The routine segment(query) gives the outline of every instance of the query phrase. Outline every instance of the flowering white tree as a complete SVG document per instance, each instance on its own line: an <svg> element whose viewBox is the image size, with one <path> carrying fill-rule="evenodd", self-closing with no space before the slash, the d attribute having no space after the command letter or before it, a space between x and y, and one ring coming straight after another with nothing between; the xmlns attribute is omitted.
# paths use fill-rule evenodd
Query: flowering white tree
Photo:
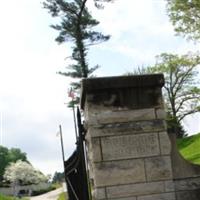
<svg viewBox="0 0 200 200"><path fill-rule="evenodd" d="M35 169L34 168L32 165L26 162L19 160L15 163L11 163L5 170L4 177L5 180L10 182L12 185L14 190L14 194L15 194L17 190L17 186L21 185L36 184L43 182L47 182L48 180L48 178L39 171Z"/></svg>
<svg viewBox="0 0 200 200"><path fill-rule="evenodd" d="M45 182L48 180L46 176L45 176L39 171L35 169L34 168L32 165L26 162L19 160L15 163L11 163L6 169L4 175L4 179L12 183L14 182L18 182L21 184L36 184L41 182Z"/></svg>

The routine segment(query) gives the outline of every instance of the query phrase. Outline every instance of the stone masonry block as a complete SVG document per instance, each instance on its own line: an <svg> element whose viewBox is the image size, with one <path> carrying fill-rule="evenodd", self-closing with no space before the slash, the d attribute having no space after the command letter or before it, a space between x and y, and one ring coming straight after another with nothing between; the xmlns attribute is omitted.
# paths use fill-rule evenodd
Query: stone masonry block
<svg viewBox="0 0 200 200"><path fill-rule="evenodd" d="M147 180L150 181L168 180L172 179L172 174L171 161L170 156L164 156L160 157L160 156L158 157L146 158L145 161L146 172L147 176Z"/></svg>
<svg viewBox="0 0 200 200"><path fill-rule="evenodd" d="M192 191L186 191L176 192L176 197L177 199L175 200L199 200L200 198L200 189Z"/></svg>
<svg viewBox="0 0 200 200"><path fill-rule="evenodd" d="M177 191L191 190L195 190L199 188L200 188L200 177L193 177L189 178L180 180L176 180L175 183L176 192Z"/></svg>
<svg viewBox="0 0 200 200"><path fill-rule="evenodd" d="M171 143L167 132L163 132L159 133L160 146L161 150L161 154L164 155L169 155L171 152Z"/></svg>
<svg viewBox="0 0 200 200"><path fill-rule="evenodd" d="M90 143L92 150L90 151L91 153L91 158L93 162L100 162L102 160L101 149L100 139L98 138L91 138L91 145Z"/></svg>
<svg viewBox="0 0 200 200"><path fill-rule="evenodd" d="M137 198L137 200L176 200L175 193L161 193L163 194L158 194L143 196Z"/></svg>
<svg viewBox="0 0 200 200"><path fill-rule="evenodd" d="M165 192L171 192L175 191L175 185L174 181L170 180L169 181L165 181L164 183L165 187Z"/></svg>
<svg viewBox="0 0 200 200"><path fill-rule="evenodd" d="M103 159L104 161L109 160L115 160L122 159L135 158L153 156L160 155L160 151L159 147L158 136L156 133L146 133L148 134L132 135L119 136L113 137L115 136L109 137L105 137L101 138L102 147Z"/></svg>
<svg viewBox="0 0 200 200"><path fill-rule="evenodd" d="M159 119L164 119L165 121L166 117L166 111L163 109L155 109L156 113L156 118Z"/></svg>
<svg viewBox="0 0 200 200"><path fill-rule="evenodd" d="M93 191L92 197L93 196L95 200L99 200L106 199L106 195L105 188L95 188Z"/></svg>
<svg viewBox="0 0 200 200"><path fill-rule="evenodd" d="M83 109L86 102L90 102L94 104L99 104L101 103L105 105L121 107L141 107L143 106L148 107L152 107L160 103L158 100L159 96L161 96L161 88L164 84L164 79L163 74L155 74L151 75L147 75L129 76L109 77L105 77L85 79L82 80L81 106ZM87 98L89 94L94 96L93 97ZM111 98L113 94L117 96L115 98ZM134 105L133 103L134 100Z"/></svg>
<svg viewBox="0 0 200 200"><path fill-rule="evenodd" d="M94 164L94 183L95 187L108 186L116 185L121 184L125 184L139 182L144 182L145 180L145 176L144 163L143 159L135 159L133 160L125 160L108 162L98 163Z"/></svg>
<svg viewBox="0 0 200 200"><path fill-rule="evenodd" d="M137 200L137 198L135 197L124 197L126 198L121 198L109 199L110 200Z"/></svg>
<svg viewBox="0 0 200 200"><path fill-rule="evenodd" d="M150 120L156 119L154 109L152 108L149 109L145 109L129 110L117 110L119 111L113 110L115 111L111 110L103 111L99 109L95 111L91 112L89 112L87 117L86 120L88 121L89 125L99 124L118 123L133 121Z"/></svg>
<svg viewBox="0 0 200 200"><path fill-rule="evenodd" d="M151 182L147 183L140 183L136 184L122 185L117 186L109 187L106 188L107 196L109 198L116 198L125 197L138 196L154 194L159 193L163 193L164 191L164 183L162 182Z"/></svg>
<svg viewBox="0 0 200 200"><path fill-rule="evenodd" d="M132 135L136 134L149 133L162 132L166 130L166 125L164 120L160 120L156 119L157 120L141 121L137 121L120 123L116 123L104 124L93 126L89 126L87 134L88 135L91 137L96 137L111 136L124 135L128 135L132 134Z"/></svg>

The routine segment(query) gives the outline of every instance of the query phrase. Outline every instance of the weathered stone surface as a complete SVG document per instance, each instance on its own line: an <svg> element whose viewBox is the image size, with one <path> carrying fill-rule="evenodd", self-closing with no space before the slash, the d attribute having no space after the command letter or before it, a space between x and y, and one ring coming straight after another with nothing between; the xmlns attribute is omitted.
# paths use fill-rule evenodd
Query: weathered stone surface
<svg viewBox="0 0 200 200"><path fill-rule="evenodd" d="M96 188L93 190L93 194L92 194L95 200L99 200L106 199L106 195L105 188Z"/></svg>
<svg viewBox="0 0 200 200"><path fill-rule="evenodd" d="M200 188L200 177L192 177L194 178L189 178L180 180L176 180L175 183L176 192L177 191L191 190L195 190L199 188Z"/></svg>
<svg viewBox="0 0 200 200"><path fill-rule="evenodd" d="M144 89L138 88L124 88L123 90L119 89L118 90L114 90L111 88L105 89L104 91L100 90L97 91L97 90L92 93L88 93L86 97L86 101L88 105L82 105L88 108L90 108L89 104L90 105L93 104L97 106L95 107L102 108L109 107L120 108L139 109L152 107L161 108L164 106L160 104L162 100L162 98L160 94L160 88L155 87L149 88L150 87L146 88L142 88Z"/></svg>
<svg viewBox="0 0 200 200"><path fill-rule="evenodd" d="M138 90L138 97L139 101L138 106L142 108L153 107L161 108L162 106L162 101L161 88L159 87L155 87L153 88L146 88L142 90L139 87Z"/></svg>
<svg viewBox="0 0 200 200"><path fill-rule="evenodd" d="M200 198L200 189L196 190L190 191L186 191L176 192L176 197L177 199L175 200L199 200Z"/></svg>
<svg viewBox="0 0 200 200"><path fill-rule="evenodd" d="M155 74L153 75L143 75L131 76L109 77L97 78L83 79L82 82L81 106L83 108L85 104L85 100L89 94L93 94L93 98L87 99L87 102L91 102L94 104L104 104L105 106L112 105L118 107L151 107L159 104L158 99L161 95L161 91L157 91L164 85L164 79L163 74ZM112 99L112 95L116 95L116 98Z"/></svg>
<svg viewBox="0 0 200 200"><path fill-rule="evenodd" d="M127 160L117 161L98 163L94 164L94 178L95 180L94 185L97 187L113 185L125 184L139 182L144 182L145 180L145 176L144 163L143 159L135 159L133 160Z"/></svg>
<svg viewBox="0 0 200 200"><path fill-rule="evenodd" d="M175 191L175 184L173 180L168 180L170 181L166 181L164 182L165 188L165 192L171 192Z"/></svg>
<svg viewBox="0 0 200 200"><path fill-rule="evenodd" d="M146 158L145 161L146 172L147 176L147 180L150 181L167 180L172 179L172 172L171 165L171 161L169 156L161 156L163 157L158 157Z"/></svg>
<svg viewBox="0 0 200 200"><path fill-rule="evenodd" d="M161 193L163 194L158 194L143 196L138 197L137 200L176 200L175 193Z"/></svg>
<svg viewBox="0 0 200 200"><path fill-rule="evenodd" d="M147 121L140 121L124 123L118 123L102 124L93 126L89 126L88 133L91 137L97 137L110 136L115 135L113 136L122 135L139 134L143 133L152 132L162 132L166 130L166 125L164 121L162 120L151 120Z"/></svg>
<svg viewBox="0 0 200 200"><path fill-rule="evenodd" d="M91 138L90 143L92 150L90 150L91 154L91 158L93 161L94 162L100 162L102 160L101 149L100 139L98 138Z"/></svg>
<svg viewBox="0 0 200 200"><path fill-rule="evenodd" d="M116 198L111 200L136 200L138 199L135 197L126 197L124 198ZM108 199L110 200L112 199Z"/></svg>
<svg viewBox="0 0 200 200"><path fill-rule="evenodd" d="M171 143L168 135L167 132L161 132L163 133L159 133L160 146L161 150L161 154L164 155L169 155L171 152Z"/></svg>
<svg viewBox="0 0 200 200"><path fill-rule="evenodd" d="M116 160L121 159L134 158L152 156L159 155L160 153L158 138L158 135L155 133L146 133L148 134L132 135L119 136L113 137L115 136L109 137L105 137L101 139L102 147L103 160Z"/></svg>
<svg viewBox="0 0 200 200"><path fill-rule="evenodd" d="M153 108L149 108L151 109L146 109L128 110L121 110L117 111L107 110L108 111L103 110L103 111L98 109L95 111L90 111L86 119L88 121L89 125L101 124L116 123L128 122L135 121L147 120L151 120L155 119L155 112Z"/></svg>
<svg viewBox="0 0 200 200"><path fill-rule="evenodd" d="M164 109L157 108L155 109L156 113L156 118L159 119L164 119L165 121L166 117L166 113Z"/></svg>
<svg viewBox="0 0 200 200"><path fill-rule="evenodd" d="M108 198L117 198L124 197L139 196L151 194L162 193L164 192L164 183L162 182L151 182L149 183L142 183L136 184L122 185L110 187L107 187L106 191L107 193Z"/></svg>

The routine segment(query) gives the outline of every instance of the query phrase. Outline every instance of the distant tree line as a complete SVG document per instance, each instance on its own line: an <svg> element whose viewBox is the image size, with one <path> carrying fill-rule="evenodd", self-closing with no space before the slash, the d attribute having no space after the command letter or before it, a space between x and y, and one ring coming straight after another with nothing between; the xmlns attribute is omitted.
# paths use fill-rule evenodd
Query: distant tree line
<svg viewBox="0 0 200 200"><path fill-rule="evenodd" d="M57 172L57 170L54 174L53 178L52 179L52 183L61 183L65 182L65 179L64 172Z"/></svg>

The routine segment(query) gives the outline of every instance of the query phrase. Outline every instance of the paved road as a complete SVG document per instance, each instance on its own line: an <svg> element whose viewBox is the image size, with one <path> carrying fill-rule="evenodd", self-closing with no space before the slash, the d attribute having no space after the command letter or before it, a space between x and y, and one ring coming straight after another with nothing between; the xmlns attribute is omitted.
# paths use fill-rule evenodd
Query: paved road
<svg viewBox="0 0 200 200"><path fill-rule="evenodd" d="M63 188L60 188L58 189L45 194L39 196L31 197L30 200L57 200L57 199L59 195L59 194L63 192Z"/></svg>

